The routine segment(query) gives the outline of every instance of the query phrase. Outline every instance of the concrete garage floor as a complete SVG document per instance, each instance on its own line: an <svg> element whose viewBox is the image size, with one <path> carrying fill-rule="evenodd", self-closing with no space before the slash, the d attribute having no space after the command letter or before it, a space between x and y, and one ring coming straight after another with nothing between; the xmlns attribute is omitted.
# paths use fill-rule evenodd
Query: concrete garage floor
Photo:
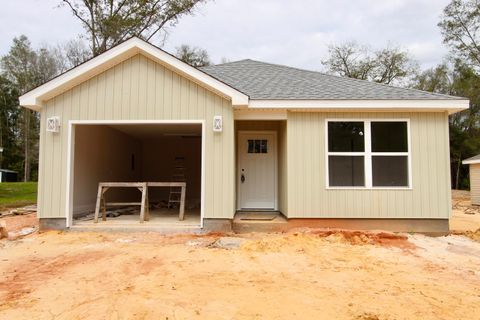
<svg viewBox="0 0 480 320"><path fill-rule="evenodd" d="M107 217L107 221L102 221L100 216L99 222L94 224L93 220L75 220L71 229L83 229L91 231L108 228L106 229L120 230L133 229L130 231L139 231L142 229L147 229L150 231L156 231L156 229L199 228L200 224L200 209L195 209L185 210L185 216L183 221L178 220L178 209L168 209L163 208L159 209L150 209L150 220L143 223L139 223L139 213L121 215L117 217Z"/></svg>

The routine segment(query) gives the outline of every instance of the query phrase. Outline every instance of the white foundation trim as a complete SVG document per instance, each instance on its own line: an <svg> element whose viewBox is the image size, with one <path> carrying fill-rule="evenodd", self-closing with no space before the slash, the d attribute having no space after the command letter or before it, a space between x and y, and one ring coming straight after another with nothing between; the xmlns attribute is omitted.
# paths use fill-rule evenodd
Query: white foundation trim
<svg viewBox="0 0 480 320"><path fill-rule="evenodd" d="M206 129L206 120L70 120L68 123L68 133L67 156L66 194L65 213L67 228L72 227L73 213L73 180L74 165L73 161L74 157L75 129L75 125L84 125L88 124L95 125L100 125L121 124L128 125L151 124L201 124L202 128L202 135L201 170L201 196L200 219L200 223L199 228L203 228L203 223L205 212L205 163Z"/></svg>

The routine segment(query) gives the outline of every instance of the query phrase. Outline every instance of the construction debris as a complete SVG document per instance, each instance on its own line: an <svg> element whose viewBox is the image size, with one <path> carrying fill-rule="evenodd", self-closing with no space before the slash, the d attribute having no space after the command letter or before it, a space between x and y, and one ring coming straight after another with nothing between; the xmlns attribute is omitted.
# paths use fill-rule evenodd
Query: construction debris
<svg viewBox="0 0 480 320"><path fill-rule="evenodd" d="M122 207L124 208L120 208L113 210L107 210L106 213L107 217L114 218L118 217L122 215L132 215L138 213L138 209L135 207ZM94 212L89 212L88 214L78 217L74 218L77 220L82 221L86 221L93 220L94 218Z"/></svg>
<svg viewBox="0 0 480 320"><path fill-rule="evenodd" d="M6 227L6 223L4 221L0 221L0 239L4 238L8 238L8 232Z"/></svg>
<svg viewBox="0 0 480 320"><path fill-rule="evenodd" d="M470 238L475 241L480 242L480 228L475 231L467 231L463 234L466 236Z"/></svg>
<svg viewBox="0 0 480 320"><path fill-rule="evenodd" d="M245 242L245 238L233 237L221 237L211 245L211 247L225 249L229 250L232 249L237 249Z"/></svg>
<svg viewBox="0 0 480 320"><path fill-rule="evenodd" d="M453 204L452 205L452 209L457 210L461 210L464 214L473 215L479 214L480 216L480 206L471 204L470 195L468 191L454 190L452 192L453 199L452 200Z"/></svg>
<svg viewBox="0 0 480 320"><path fill-rule="evenodd" d="M35 205L30 205L24 207L11 209L3 212L0 212L0 217L2 217L14 215L23 215L37 212L37 206Z"/></svg>

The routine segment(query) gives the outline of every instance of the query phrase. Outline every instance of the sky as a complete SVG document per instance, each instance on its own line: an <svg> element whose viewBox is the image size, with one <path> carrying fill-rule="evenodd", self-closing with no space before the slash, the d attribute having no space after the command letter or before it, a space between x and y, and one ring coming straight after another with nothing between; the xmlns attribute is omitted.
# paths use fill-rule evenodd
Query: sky
<svg viewBox="0 0 480 320"><path fill-rule="evenodd" d="M248 58L314 70L322 70L321 61L326 59L329 44L352 41L371 46L372 49L380 49L390 45L399 46L409 51L424 69L439 64L449 51L443 43L437 24L443 8L448 4L450 0L268 0L211 0L196 11L195 15L182 18L176 26L169 29L169 35L163 48L169 52L174 52L176 47L183 43L207 49L214 63L220 63L222 57L232 61ZM7 53L13 37L23 34L27 35L35 47L43 44L54 45L77 37L84 32L82 27L66 7L59 7L60 0L0 0L2 4L0 15L0 55Z"/></svg>

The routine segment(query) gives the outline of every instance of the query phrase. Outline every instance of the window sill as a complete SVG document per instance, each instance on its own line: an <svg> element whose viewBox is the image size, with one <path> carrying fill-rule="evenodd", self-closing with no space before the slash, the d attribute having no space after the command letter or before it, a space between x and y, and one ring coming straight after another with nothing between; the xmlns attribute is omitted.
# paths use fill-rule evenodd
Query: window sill
<svg viewBox="0 0 480 320"><path fill-rule="evenodd" d="M356 190L381 191L396 191L394 190L403 191L409 191L414 189L411 187L328 187L328 186L324 189L329 190Z"/></svg>

